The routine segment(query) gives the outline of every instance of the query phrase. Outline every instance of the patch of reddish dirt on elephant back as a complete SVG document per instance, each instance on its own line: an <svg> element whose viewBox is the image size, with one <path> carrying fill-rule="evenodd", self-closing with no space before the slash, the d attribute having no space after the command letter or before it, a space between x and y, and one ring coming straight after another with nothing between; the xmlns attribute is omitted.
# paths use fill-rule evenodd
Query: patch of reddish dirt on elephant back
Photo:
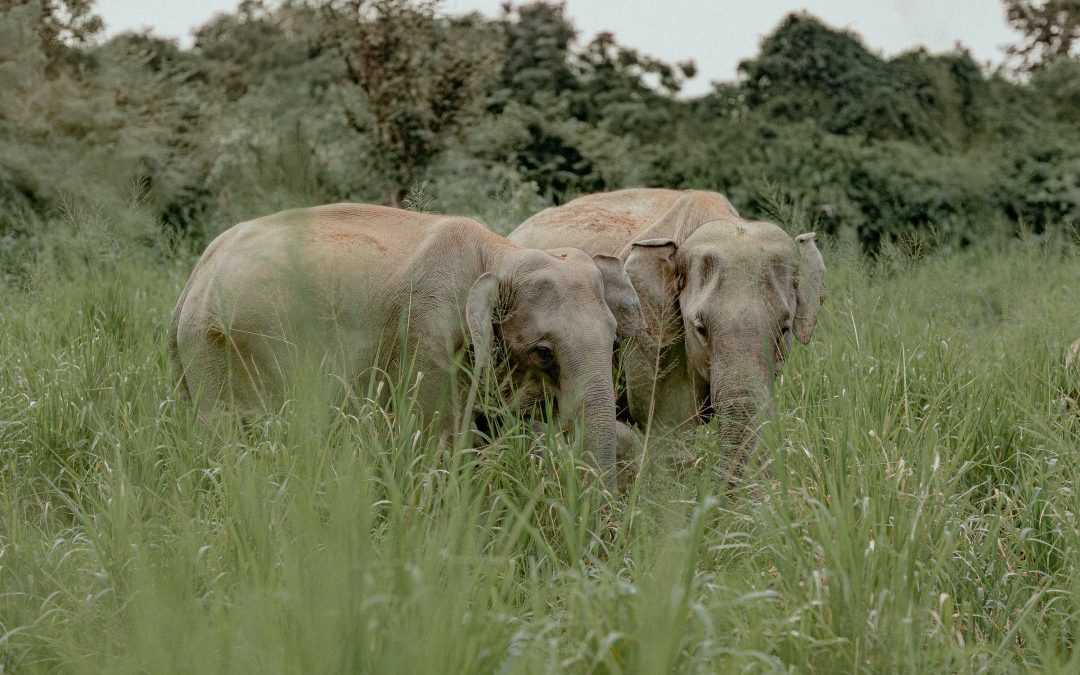
<svg viewBox="0 0 1080 675"><path fill-rule="evenodd" d="M386 252L386 247L373 237L355 228L349 227L335 227L320 227L312 233L312 239L319 243L328 244L336 248L347 247L357 247L372 248L382 252Z"/></svg>
<svg viewBox="0 0 1080 675"><path fill-rule="evenodd" d="M583 229L594 232L608 232L616 230L629 235L639 229L643 224L640 220L624 212L614 211L603 207L587 205L581 205L566 219Z"/></svg>

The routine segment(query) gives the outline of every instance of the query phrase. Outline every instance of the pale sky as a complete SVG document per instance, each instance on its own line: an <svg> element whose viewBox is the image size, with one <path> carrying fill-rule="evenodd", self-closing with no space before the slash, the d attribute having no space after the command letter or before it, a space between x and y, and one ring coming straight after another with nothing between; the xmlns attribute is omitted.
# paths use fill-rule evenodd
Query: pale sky
<svg viewBox="0 0 1080 675"><path fill-rule="evenodd" d="M788 12L804 9L836 27L855 29L869 47L890 56L921 44L935 52L950 50L958 41L969 48L979 62L1000 63L1005 45L1016 41L1017 35L1006 25L1001 0L753 0L568 0L567 9L579 32L579 41L584 42L600 31L613 31L619 42L670 62L694 58L700 73L683 90L690 95L708 92L710 80L734 80L738 61L756 55L761 37L770 32ZM158 35L177 38L185 45L190 44L191 29L217 12L235 9L237 0L98 0L96 7L105 20L109 33L150 27ZM503 0L443 0L445 11L452 13L476 10L495 17Z"/></svg>

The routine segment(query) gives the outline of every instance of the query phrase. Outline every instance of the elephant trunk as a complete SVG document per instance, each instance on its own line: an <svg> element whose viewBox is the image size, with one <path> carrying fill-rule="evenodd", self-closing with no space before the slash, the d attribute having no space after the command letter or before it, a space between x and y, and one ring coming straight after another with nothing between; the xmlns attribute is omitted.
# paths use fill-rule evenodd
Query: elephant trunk
<svg viewBox="0 0 1080 675"><path fill-rule="evenodd" d="M755 368L747 368L745 363L734 364L728 359L713 361L710 374L710 394L713 417L718 419L717 426L723 447L729 451L732 474L738 473L744 460L756 447L761 422L771 411L772 405L770 379Z"/></svg>
<svg viewBox="0 0 1080 675"><path fill-rule="evenodd" d="M729 453L731 475L738 474L746 457L755 449L762 421L772 412L772 378L771 342L767 339L759 340L745 333L736 340L716 345L709 367L709 390L712 416L718 419L716 426L723 446Z"/></svg>
<svg viewBox="0 0 1080 675"><path fill-rule="evenodd" d="M570 426L580 419L582 423L583 449L591 458L608 489L614 489L616 482L616 418L614 390L609 359L597 359L598 365L585 377L576 376L572 373L566 373L564 389L561 393L559 408L563 426Z"/></svg>

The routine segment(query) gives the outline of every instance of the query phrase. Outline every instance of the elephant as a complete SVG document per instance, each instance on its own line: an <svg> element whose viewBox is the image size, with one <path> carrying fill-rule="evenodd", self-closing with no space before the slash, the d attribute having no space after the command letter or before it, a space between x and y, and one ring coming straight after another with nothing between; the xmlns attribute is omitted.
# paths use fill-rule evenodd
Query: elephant
<svg viewBox="0 0 1080 675"><path fill-rule="evenodd" d="M377 373L393 373L407 361L415 366L414 406L427 420L441 418L441 434L464 428L452 410L461 410L460 392L467 388L466 417L472 412L478 384L458 366L471 347L474 373L493 374L513 389L515 406L528 407L550 394L564 428L582 420L583 447L611 487L616 445L615 400L611 368L615 339L644 332L640 303L619 259L568 248L543 251L522 247L467 218L413 212L373 205L342 203L285 211L232 226L214 239L195 266L176 305L167 344L182 397L196 398L200 419L222 409L256 414L282 404L288 384L314 363L348 389Z"/></svg>
<svg viewBox="0 0 1080 675"><path fill-rule="evenodd" d="M637 188L585 196L545 210L527 219L508 236L513 242L530 247L574 246L595 255L618 256L639 297L646 324L646 335L621 349L630 419L644 425L647 421L664 428L677 428L719 417L718 433L732 452L736 471L743 457L756 445L762 418L772 410L772 384L795 336L802 344L810 341L825 294L825 265L812 231L792 238L775 224L744 219L723 195L707 191Z"/></svg>

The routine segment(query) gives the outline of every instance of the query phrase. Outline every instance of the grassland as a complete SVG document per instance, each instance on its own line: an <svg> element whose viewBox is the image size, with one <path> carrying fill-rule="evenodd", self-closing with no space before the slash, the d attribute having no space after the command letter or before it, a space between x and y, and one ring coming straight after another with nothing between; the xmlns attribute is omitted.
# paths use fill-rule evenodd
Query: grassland
<svg viewBox="0 0 1080 675"><path fill-rule="evenodd" d="M552 441L538 460L527 434L509 419L490 448L446 452L407 415L391 417L371 407L333 411L305 397L253 428L199 425L172 391L163 338L170 312L193 258L154 238L155 225L135 212L123 216L71 211L24 254L9 253L0 309L0 673L636 673L797 672L801 673L1080 672L1074 641L1080 628L1080 421L1061 395L1080 384L1061 369L1064 347L1080 333L1080 259L1066 242L1025 240L923 257L893 251L871 264L839 246L827 247L829 298L813 343L794 352L776 389L777 415L767 425L754 476L736 492L726 491L710 429L649 443L656 461L629 492L609 501L583 483L571 449ZM697 465L670 467L663 457L691 450Z"/></svg>

